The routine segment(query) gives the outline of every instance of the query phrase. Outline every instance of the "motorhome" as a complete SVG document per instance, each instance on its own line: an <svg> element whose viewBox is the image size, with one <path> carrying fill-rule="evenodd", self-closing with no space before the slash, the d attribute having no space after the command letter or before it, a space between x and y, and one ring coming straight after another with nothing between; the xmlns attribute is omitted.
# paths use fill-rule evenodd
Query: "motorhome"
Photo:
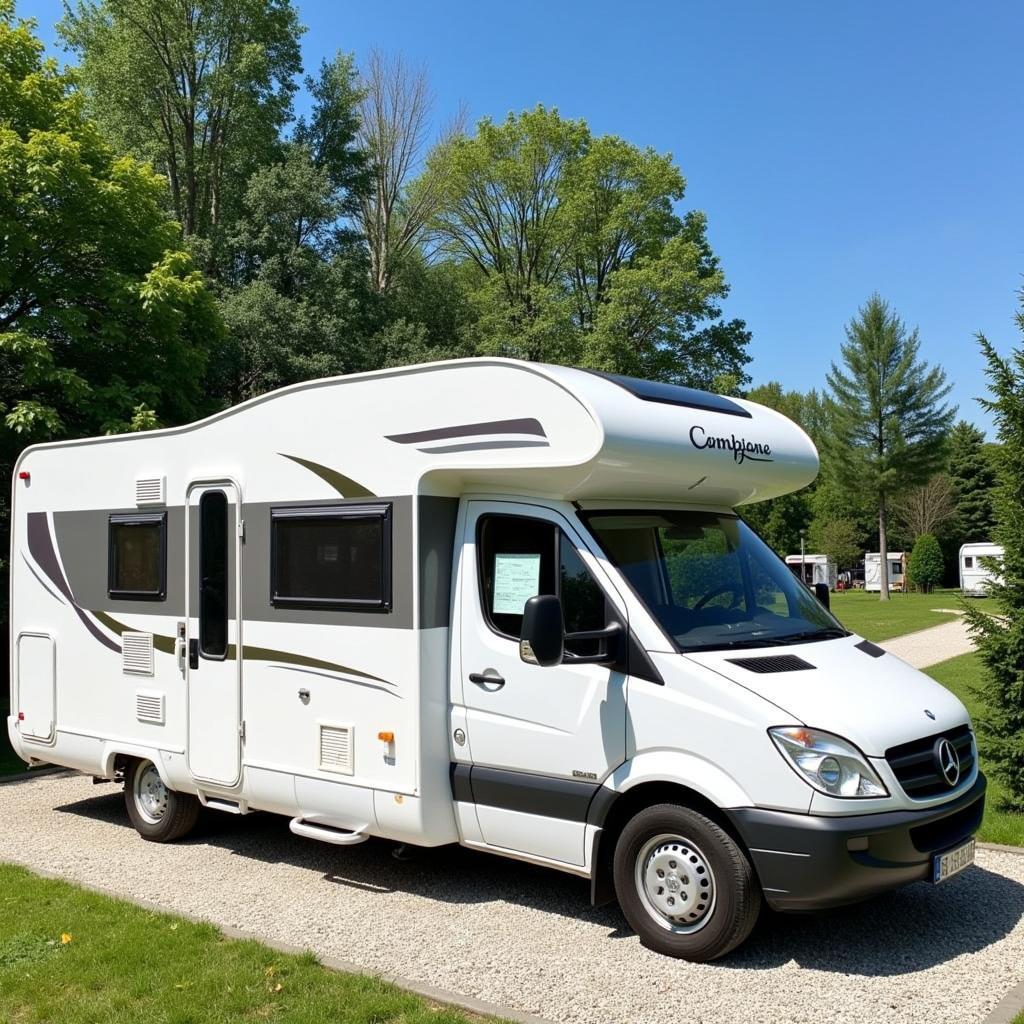
<svg viewBox="0 0 1024 1024"><path fill-rule="evenodd" d="M888 552L887 556L888 566L888 581L890 591L904 591L906 584L906 554L902 552ZM881 557L879 552L865 553L864 566L864 587L866 591L881 592Z"/></svg>
<svg viewBox="0 0 1024 1024"><path fill-rule="evenodd" d="M988 542L963 544L959 552L959 576L961 593L965 596L984 597L989 593L989 585L1000 580L999 573L992 568L989 559L998 561L1003 558L1004 550L1001 546Z"/></svg>
<svg viewBox="0 0 1024 1024"><path fill-rule="evenodd" d="M810 438L779 413L744 400L589 371L498 359L475 358L309 382L268 394L189 426L30 447L14 469L11 554L11 742L20 757L123 782L128 816L142 837L159 843L186 835L202 806L237 815L259 810L284 815L295 834L344 848L373 837L429 847L456 843L589 878L595 905L616 899L645 944L666 954L702 961L723 955L747 938L762 905L795 911L843 904L913 881L944 882L971 863L986 790L968 713L952 693L841 625L829 611L827 589L813 596L733 510L801 488L815 478L819 459Z"/></svg>
<svg viewBox="0 0 1024 1024"><path fill-rule="evenodd" d="M808 586L813 589L815 585L822 584L832 591L836 589L838 576L835 562L822 554L794 554L786 556L785 561L790 570Z"/></svg>

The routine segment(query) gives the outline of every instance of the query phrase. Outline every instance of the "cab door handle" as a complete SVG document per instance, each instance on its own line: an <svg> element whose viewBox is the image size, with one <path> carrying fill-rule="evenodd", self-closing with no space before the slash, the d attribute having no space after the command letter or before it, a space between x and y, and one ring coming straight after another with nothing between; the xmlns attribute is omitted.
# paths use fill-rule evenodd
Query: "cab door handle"
<svg viewBox="0 0 1024 1024"><path fill-rule="evenodd" d="M469 678L470 682L496 691L505 685L505 678L494 672L489 672L485 673L470 673Z"/></svg>

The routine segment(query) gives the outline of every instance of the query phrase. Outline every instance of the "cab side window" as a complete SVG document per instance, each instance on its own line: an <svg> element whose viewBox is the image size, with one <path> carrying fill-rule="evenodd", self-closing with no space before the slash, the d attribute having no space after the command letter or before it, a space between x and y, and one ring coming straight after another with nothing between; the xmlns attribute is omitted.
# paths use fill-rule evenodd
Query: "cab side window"
<svg viewBox="0 0 1024 1024"><path fill-rule="evenodd" d="M498 634L517 641L521 634L523 609L528 599L539 594L556 594L562 599L566 633L603 629L609 619L605 596L568 537L554 523L518 516L495 515L482 517L478 525L478 551L481 592L487 624ZM597 653L599 641L576 641L566 644L567 654L588 655Z"/></svg>

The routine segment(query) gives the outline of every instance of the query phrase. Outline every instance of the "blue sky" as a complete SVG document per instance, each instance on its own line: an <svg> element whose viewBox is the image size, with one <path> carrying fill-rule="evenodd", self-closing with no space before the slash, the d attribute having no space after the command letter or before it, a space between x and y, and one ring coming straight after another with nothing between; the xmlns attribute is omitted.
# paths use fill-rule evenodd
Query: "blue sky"
<svg viewBox="0 0 1024 1024"><path fill-rule="evenodd" d="M514 5L396 0L385 4L295 0L308 31L303 44L309 69L339 48L363 56L372 46L402 54L429 69L441 122L464 103L473 119L545 103L604 132L673 153L689 182L683 206L707 211L710 237L732 287L725 313L745 319L753 333L751 373L756 383L776 378L791 388L820 387L843 338L844 324L876 289L921 333L923 356L946 367L962 417L990 426L974 399L985 392L982 365L973 336L983 330L1004 353L1020 342L1012 321L1024 272L1024 138L1022 130L1024 7L1021 3L875 2L847 3L701 3L520 0ZM37 18L44 38L51 42L60 0L19 2L18 14Z"/></svg>

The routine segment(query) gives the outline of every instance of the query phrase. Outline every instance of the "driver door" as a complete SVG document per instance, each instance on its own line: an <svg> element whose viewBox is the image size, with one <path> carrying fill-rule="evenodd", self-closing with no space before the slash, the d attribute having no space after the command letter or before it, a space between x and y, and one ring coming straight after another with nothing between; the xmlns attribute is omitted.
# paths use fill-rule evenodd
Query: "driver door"
<svg viewBox="0 0 1024 1024"><path fill-rule="evenodd" d="M563 664L546 668L522 662L518 651L523 604L535 594L557 594L562 598L567 633L600 629L615 620L627 627L624 605L570 523L553 509L512 503L472 501L466 517L460 610L461 624L462 708L455 711L466 724L467 745L455 755L471 755L472 795L482 838L489 845L583 865L586 810L599 782L625 759L626 674L606 664L573 664L572 657L597 654L600 640L568 642Z"/></svg>

